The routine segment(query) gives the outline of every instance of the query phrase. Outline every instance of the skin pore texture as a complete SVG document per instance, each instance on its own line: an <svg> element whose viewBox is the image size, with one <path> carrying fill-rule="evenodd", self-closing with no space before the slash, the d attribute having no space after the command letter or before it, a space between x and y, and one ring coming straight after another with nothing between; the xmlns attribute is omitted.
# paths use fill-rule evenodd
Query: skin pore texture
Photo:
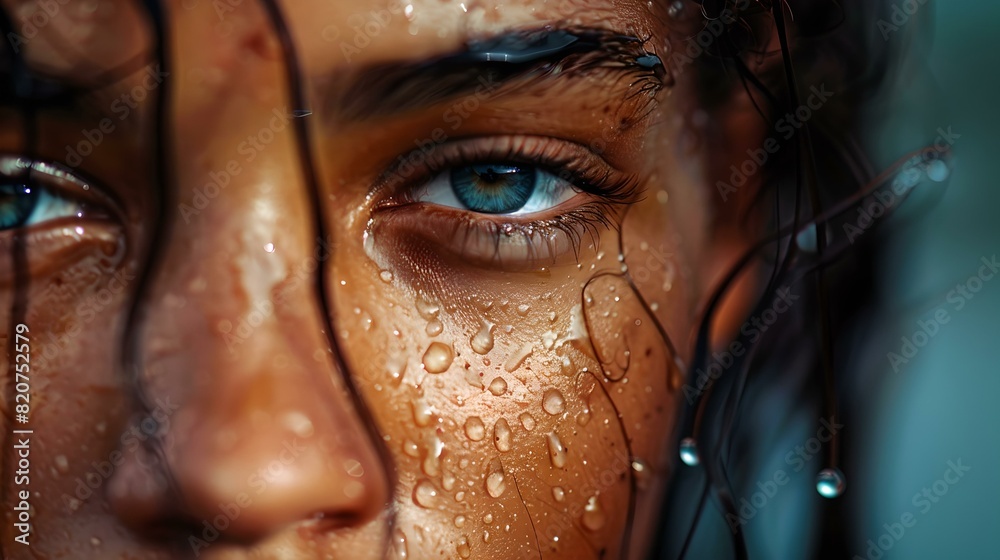
<svg viewBox="0 0 1000 560"><path fill-rule="evenodd" d="M169 23L169 81L150 63L154 35L138 1L69 2L23 46L27 62L54 78L84 87L114 69L131 68L119 81L91 92L74 108L39 109L33 156L79 176L90 188L35 170L36 183L82 205L80 213L0 232L0 313L6 333L16 301L15 236L21 235L28 263L22 322L31 327L33 541L30 549L12 543L11 523L4 524L4 550L9 558L640 558L657 529L661 492L676 461L672 441L683 371L678 366L705 295L735 249L714 227L697 141L692 141L690 84L621 61L647 53L667 56L671 20L645 2L565 0L500 2L417 0L404 5L356 0L279 2L298 60L307 107L293 106L282 44L263 3L179 0L163 3ZM606 59L588 52L520 73L485 64L473 75L440 67L441 83L464 82L455 92L419 81L425 64L465 52L468 41L549 27L637 39ZM564 175L577 189L534 214L503 216L447 206L430 192L454 166L511 161ZM167 222L156 245L155 101L169 83ZM12 107L0 108L0 157L26 156L25 115ZM37 10L36 2L2 1L17 26ZM317 193L303 170L301 152L308 147L315 165ZM134 376L122 366L125 345L137 348ZM300 145L293 131L302 118L308 122L309 147ZM4 486L13 461L4 455Z"/></svg>

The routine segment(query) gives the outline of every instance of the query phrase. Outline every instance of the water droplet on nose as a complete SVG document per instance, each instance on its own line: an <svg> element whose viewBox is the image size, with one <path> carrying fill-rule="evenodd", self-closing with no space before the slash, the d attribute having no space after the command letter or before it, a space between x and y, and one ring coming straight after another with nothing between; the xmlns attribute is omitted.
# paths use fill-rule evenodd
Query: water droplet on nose
<svg viewBox="0 0 1000 560"><path fill-rule="evenodd" d="M554 432L550 432L547 437L550 457L552 465L557 468L561 468L565 466L567 462L567 453L565 448L559 438Z"/></svg>
<svg viewBox="0 0 1000 560"><path fill-rule="evenodd" d="M499 396L504 394L507 390L508 386L506 381L501 377L495 377L491 382L489 386L489 391L495 396Z"/></svg>
<svg viewBox="0 0 1000 560"><path fill-rule="evenodd" d="M454 353L451 347L440 342L432 342L423 355L422 362L425 370L430 373L441 373L447 370L453 362L454 357Z"/></svg>
<svg viewBox="0 0 1000 560"><path fill-rule="evenodd" d="M426 323L425 331L427 335L433 337L439 335L443 330L443 325L441 321L437 319L431 319Z"/></svg>
<svg viewBox="0 0 1000 560"><path fill-rule="evenodd" d="M686 437L680 442L679 451L680 457L683 463L689 466L697 466L700 462L696 441L690 437Z"/></svg>
<svg viewBox="0 0 1000 560"><path fill-rule="evenodd" d="M485 436L485 425L479 416L472 416L466 420L464 429L468 438L473 441L481 441Z"/></svg>
<svg viewBox="0 0 1000 560"><path fill-rule="evenodd" d="M548 389L543 395L542 407L545 412L551 415L558 415L564 412L565 408L565 401L561 392L557 389Z"/></svg>
<svg viewBox="0 0 1000 560"><path fill-rule="evenodd" d="M581 518L582 525L587 529L591 531L597 531L604 527L606 519L603 509L601 507L596 494L588 500Z"/></svg>
<svg viewBox="0 0 1000 560"><path fill-rule="evenodd" d="M536 422L532 415L527 412L523 412L519 417L520 422L523 428L528 431L532 431L536 426Z"/></svg>
<svg viewBox="0 0 1000 560"><path fill-rule="evenodd" d="M393 279L393 273L388 270L382 270L379 275L381 280L386 283L390 283Z"/></svg>
<svg viewBox="0 0 1000 560"><path fill-rule="evenodd" d="M484 321L479 331L471 337L470 344L474 352L481 355L487 354L494 346L494 338L492 332L494 325Z"/></svg>
<svg viewBox="0 0 1000 560"><path fill-rule="evenodd" d="M466 519L464 515L458 515L453 520L454 524L457 528L461 528L465 525Z"/></svg>
<svg viewBox="0 0 1000 560"><path fill-rule="evenodd" d="M558 486L552 487L552 492L553 498L556 502L560 502L564 501L565 497L565 492L563 488Z"/></svg>
<svg viewBox="0 0 1000 560"><path fill-rule="evenodd" d="M501 418L495 423L494 430L494 443L498 451L502 452L506 452L510 450L512 445L512 431L508 423L505 419Z"/></svg>
<svg viewBox="0 0 1000 560"><path fill-rule="evenodd" d="M498 466L495 470L488 475L486 481L486 488L489 495L494 498L497 498L503 494L506 488L505 479L505 475L502 469L502 466Z"/></svg>
<svg viewBox="0 0 1000 560"><path fill-rule="evenodd" d="M483 518L483 522L488 525L492 523L493 522L493 518L492 514L487 513Z"/></svg>
<svg viewBox="0 0 1000 560"><path fill-rule="evenodd" d="M264 248L267 253L273 253L275 249L274 244L272 243L268 243L264 245Z"/></svg>
<svg viewBox="0 0 1000 560"><path fill-rule="evenodd" d="M816 488L818 493L825 498L835 498L841 496L846 488L846 480L842 472L836 468L826 468L821 470L817 477Z"/></svg>
<svg viewBox="0 0 1000 560"><path fill-rule="evenodd" d="M578 425L582 426L586 426L590 422L592 415L589 406L579 413L576 417L576 421Z"/></svg>
<svg viewBox="0 0 1000 560"><path fill-rule="evenodd" d="M413 491L413 500L415 504L421 507L430 509L436 507L439 496L437 488L428 480L424 479L417 483Z"/></svg>
<svg viewBox="0 0 1000 560"><path fill-rule="evenodd" d="M406 536L401 529L397 528L393 531L391 542L392 550L395 556L395 560L406 560L408 557L408 549Z"/></svg>
<svg viewBox="0 0 1000 560"><path fill-rule="evenodd" d="M68 473L69 471L68 459L63 455L58 455L54 460L56 470L61 473L64 474Z"/></svg>

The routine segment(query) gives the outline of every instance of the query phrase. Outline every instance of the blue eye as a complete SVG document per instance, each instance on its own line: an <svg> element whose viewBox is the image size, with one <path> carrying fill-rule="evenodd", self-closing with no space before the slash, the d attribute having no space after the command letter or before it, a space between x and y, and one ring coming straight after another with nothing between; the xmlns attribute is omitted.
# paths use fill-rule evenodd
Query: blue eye
<svg viewBox="0 0 1000 560"><path fill-rule="evenodd" d="M0 231L31 226L63 217L82 216L84 209L81 204L62 197L52 191L31 181L10 177L5 177L0 173Z"/></svg>
<svg viewBox="0 0 1000 560"><path fill-rule="evenodd" d="M23 225L34 211L38 204L39 190L23 183L13 183L11 184L0 184L0 230L19 227Z"/></svg>
<svg viewBox="0 0 1000 560"><path fill-rule="evenodd" d="M454 167L440 174L420 189L416 196L419 201L486 214L509 215L523 215L547 210L573 197L578 192L571 183L535 166L511 163L486 163Z"/></svg>

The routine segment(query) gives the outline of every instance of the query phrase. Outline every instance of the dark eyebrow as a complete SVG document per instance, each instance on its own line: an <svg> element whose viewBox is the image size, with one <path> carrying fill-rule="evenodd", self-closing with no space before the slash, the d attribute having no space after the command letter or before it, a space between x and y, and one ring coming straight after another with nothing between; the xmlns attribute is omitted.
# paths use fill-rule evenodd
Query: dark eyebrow
<svg viewBox="0 0 1000 560"><path fill-rule="evenodd" d="M562 29L546 28L513 31L485 39L468 41L463 50L427 61L378 64L362 69L334 100L336 104L333 114L348 122L391 115L435 105L454 98L481 90L485 86L491 90L519 79L566 79L605 69L616 77L631 77L646 90L656 90L663 86L664 67L657 55L645 51L643 40L607 30L586 28Z"/></svg>

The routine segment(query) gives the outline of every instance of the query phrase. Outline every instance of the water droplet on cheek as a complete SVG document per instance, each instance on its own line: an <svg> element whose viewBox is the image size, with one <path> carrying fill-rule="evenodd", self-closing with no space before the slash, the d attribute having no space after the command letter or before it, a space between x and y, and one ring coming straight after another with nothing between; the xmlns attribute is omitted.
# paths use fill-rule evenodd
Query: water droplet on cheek
<svg viewBox="0 0 1000 560"><path fill-rule="evenodd" d="M58 455L54 460L56 470L61 473L65 474L69 472L69 468L68 459L63 455Z"/></svg>
<svg viewBox="0 0 1000 560"><path fill-rule="evenodd" d="M606 517L601 507L597 496L593 496L588 501L584 509L584 512L581 517L581 522L584 527L591 531L597 531L604 527L606 521Z"/></svg>
<svg viewBox="0 0 1000 560"><path fill-rule="evenodd" d="M523 412L519 417L519 419L523 428L528 431L532 431L536 426L536 422L532 415L527 412Z"/></svg>
<svg viewBox="0 0 1000 560"><path fill-rule="evenodd" d="M428 373L441 373L447 370L453 362L454 357L454 353L451 347L440 342L432 342L424 354L422 360L424 368Z"/></svg>
<svg viewBox="0 0 1000 560"><path fill-rule="evenodd" d="M382 270L379 275L381 280L386 283L391 283L393 279L393 272L386 270Z"/></svg>
<svg viewBox="0 0 1000 560"><path fill-rule="evenodd" d="M468 438L473 441L481 441L485 436L485 425L479 416L472 416L467 419L465 425L465 432Z"/></svg>
<svg viewBox="0 0 1000 560"><path fill-rule="evenodd" d="M408 557L408 549L406 537L402 530L397 528L393 532L392 538L391 540L392 550L395 556L395 560L406 560Z"/></svg>
<svg viewBox="0 0 1000 560"><path fill-rule="evenodd" d="M466 521L466 519L464 515L458 515L453 519L455 527L460 528L464 526Z"/></svg>
<svg viewBox="0 0 1000 560"><path fill-rule="evenodd" d="M463 537L461 541L457 544L456 550L458 554L461 558L469 558L471 555L471 549L465 537Z"/></svg>
<svg viewBox="0 0 1000 560"><path fill-rule="evenodd" d="M552 492L553 498L556 502L563 502L565 498L565 490L561 487L557 486L552 488Z"/></svg>
<svg viewBox="0 0 1000 560"><path fill-rule="evenodd" d="M437 319L432 319L427 322L425 329L426 335L433 337L439 335L443 330L443 325L441 321Z"/></svg>
<svg viewBox="0 0 1000 560"><path fill-rule="evenodd" d="M439 496L439 492L430 481L425 479L418 482L413 491L413 500L415 504L421 507L429 509L436 507Z"/></svg>
<svg viewBox="0 0 1000 560"><path fill-rule="evenodd" d="M512 446L512 431L508 423L505 419L501 418L496 423L494 427L494 443L498 451L502 452L506 452L510 450Z"/></svg>
<svg viewBox="0 0 1000 560"><path fill-rule="evenodd" d="M431 421L433 413L433 408L422 398L418 398L412 402L414 422L421 427L425 427L429 425Z"/></svg>
<svg viewBox="0 0 1000 560"><path fill-rule="evenodd" d="M502 466L499 461L495 461L491 466L491 471L486 480L486 489L489 495L494 498L500 497L504 492L506 488L506 484L505 475L503 471Z"/></svg>
<svg viewBox="0 0 1000 560"><path fill-rule="evenodd" d="M542 407L545 412L551 415L558 415L563 413L565 409L565 401L561 392L557 389L548 389L543 395Z"/></svg>
<svg viewBox="0 0 1000 560"><path fill-rule="evenodd" d="M547 436L550 459L553 466L557 468L561 468L565 466L567 462L567 452L561 441L555 433L551 432Z"/></svg>
<svg viewBox="0 0 1000 560"><path fill-rule="evenodd" d="M504 379L500 377L495 377L491 382L489 386L489 390L494 396L498 396L502 395L506 392L508 387L507 383Z"/></svg>
<svg viewBox="0 0 1000 560"><path fill-rule="evenodd" d="M471 337L470 344L474 352L481 355L485 355L493 349L494 345L494 338L492 332L494 325L484 321L479 331Z"/></svg>

